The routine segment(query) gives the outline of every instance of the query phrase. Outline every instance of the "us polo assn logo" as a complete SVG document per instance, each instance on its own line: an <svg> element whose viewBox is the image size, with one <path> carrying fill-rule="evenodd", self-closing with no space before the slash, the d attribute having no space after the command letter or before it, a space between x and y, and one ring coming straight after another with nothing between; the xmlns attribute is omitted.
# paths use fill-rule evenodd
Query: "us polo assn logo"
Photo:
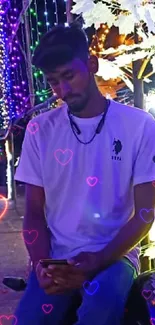
<svg viewBox="0 0 155 325"><path fill-rule="evenodd" d="M115 154L116 155L112 156L112 160L117 160L121 161L121 156L118 154L121 152L122 148L122 144L120 140L115 140L115 137L114 140L113 145L114 147L113 152L115 152Z"/></svg>

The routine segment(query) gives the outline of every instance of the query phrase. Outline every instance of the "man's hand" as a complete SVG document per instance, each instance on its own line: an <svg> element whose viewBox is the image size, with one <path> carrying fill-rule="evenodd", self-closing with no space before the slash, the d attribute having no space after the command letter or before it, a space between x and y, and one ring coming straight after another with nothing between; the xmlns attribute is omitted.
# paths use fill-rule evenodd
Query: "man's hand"
<svg viewBox="0 0 155 325"><path fill-rule="evenodd" d="M67 261L69 265L50 265L48 268L44 269L44 272L52 277L53 282L57 284L57 286L53 285L47 288L46 286L45 291L48 294L54 294L59 293L57 290L61 291L61 293L64 293L69 290L77 289L81 289L83 285L83 284L86 280L91 279L100 271L101 267L100 252L90 253L92 252L83 252L74 257L70 260Z"/></svg>
<svg viewBox="0 0 155 325"><path fill-rule="evenodd" d="M82 252L75 257L74 257L70 260L68 260L68 263L74 265L80 270L84 272L88 280L92 278L98 273L103 270L103 262L102 251L97 251L99 252Z"/></svg>
<svg viewBox="0 0 155 325"><path fill-rule="evenodd" d="M62 287L55 283L52 277L52 275L47 273L45 268L42 267L40 263L38 263L36 267L36 273L38 281L40 286L45 292L45 293L50 294L62 294L64 293L64 289L63 291Z"/></svg>
<svg viewBox="0 0 155 325"><path fill-rule="evenodd" d="M41 288L44 289L45 293L48 294L64 294L66 291L75 289L80 288L82 287L83 283L86 279L85 274L80 270L74 266L70 265L54 265L47 267L49 268L43 268L39 263L36 270L38 280Z"/></svg>

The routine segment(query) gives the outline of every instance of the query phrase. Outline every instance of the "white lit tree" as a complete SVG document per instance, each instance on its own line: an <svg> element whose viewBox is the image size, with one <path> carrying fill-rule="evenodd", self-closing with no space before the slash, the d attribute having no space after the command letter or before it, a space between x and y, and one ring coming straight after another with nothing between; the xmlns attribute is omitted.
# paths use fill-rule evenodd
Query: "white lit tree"
<svg viewBox="0 0 155 325"><path fill-rule="evenodd" d="M133 34L134 38L134 44L124 44L117 47L118 48L111 47L105 50L104 46L100 52L99 63L99 70L96 76L100 76L105 80L121 78L133 92L138 86L139 92L135 92L135 105L142 108L143 104L141 99L143 94L140 93L140 88L142 92L142 81L150 82L149 77L155 73L155 4L153 1L145 0L113 0L115 1L107 0L103 1L83 0L74 0L74 6L72 0L68 0L68 5L71 14L82 15L84 22L84 28L90 27L94 24L97 31L100 28L101 24L106 24L110 28L113 26L118 27L120 35L126 35ZM145 69L149 62L152 66L152 70L148 75L144 75ZM127 73L123 70L124 66L129 73L135 72L133 74L133 80L129 78ZM115 58L112 61L104 58L105 56L109 56L111 55Z"/></svg>

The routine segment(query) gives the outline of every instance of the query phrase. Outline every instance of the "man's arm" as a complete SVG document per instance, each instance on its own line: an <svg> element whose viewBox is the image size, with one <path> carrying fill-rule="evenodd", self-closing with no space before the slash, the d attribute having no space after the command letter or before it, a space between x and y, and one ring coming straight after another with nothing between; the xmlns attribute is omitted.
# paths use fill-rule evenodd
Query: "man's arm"
<svg viewBox="0 0 155 325"><path fill-rule="evenodd" d="M141 184L135 186L134 189L135 211L135 215L120 231L117 235L101 252L101 260L103 260L103 269L105 269L116 261L122 257L141 241L148 233L152 225L154 220L155 206L155 189L152 184L152 182ZM141 211L143 209L146 209L147 211ZM140 211L143 212L140 215Z"/></svg>
<svg viewBox="0 0 155 325"><path fill-rule="evenodd" d="M38 232L38 236L36 240L31 244L25 243L31 259L33 263L34 267L41 258L49 258L50 256L50 233L47 227L44 211L45 200L45 196L43 187L27 184L26 184L25 207L25 213L23 226L23 230L35 230Z"/></svg>

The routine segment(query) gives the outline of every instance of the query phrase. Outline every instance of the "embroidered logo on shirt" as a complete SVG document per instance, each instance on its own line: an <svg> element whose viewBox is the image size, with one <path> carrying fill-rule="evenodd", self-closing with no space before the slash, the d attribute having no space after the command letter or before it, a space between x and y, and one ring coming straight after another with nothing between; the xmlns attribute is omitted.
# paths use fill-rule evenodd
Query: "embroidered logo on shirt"
<svg viewBox="0 0 155 325"><path fill-rule="evenodd" d="M122 148L122 144L120 140L116 140L114 139L113 145L114 147L113 152L115 152L115 156L112 156L112 160L117 160L121 161L121 156L119 156L120 151L121 153Z"/></svg>

